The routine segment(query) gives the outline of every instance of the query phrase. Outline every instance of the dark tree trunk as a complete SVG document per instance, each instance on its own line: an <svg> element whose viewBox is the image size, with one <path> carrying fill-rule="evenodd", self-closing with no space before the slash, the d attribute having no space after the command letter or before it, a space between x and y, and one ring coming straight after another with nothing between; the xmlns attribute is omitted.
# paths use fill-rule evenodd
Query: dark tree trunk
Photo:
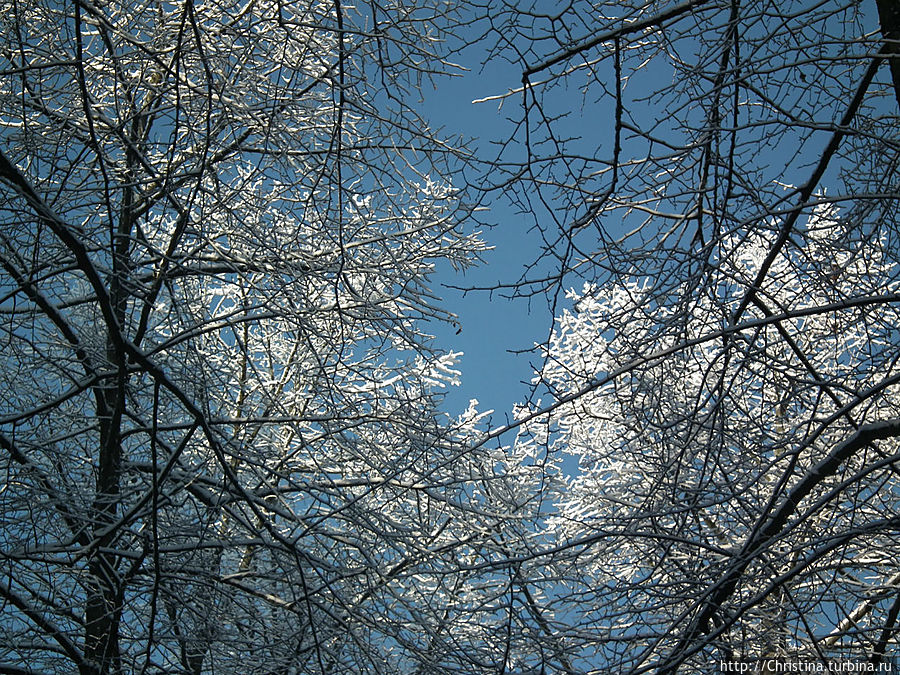
<svg viewBox="0 0 900 675"><path fill-rule="evenodd" d="M881 31L889 57L888 60L891 72L895 94L899 107L900 105L900 0L876 0L878 9Z"/></svg>

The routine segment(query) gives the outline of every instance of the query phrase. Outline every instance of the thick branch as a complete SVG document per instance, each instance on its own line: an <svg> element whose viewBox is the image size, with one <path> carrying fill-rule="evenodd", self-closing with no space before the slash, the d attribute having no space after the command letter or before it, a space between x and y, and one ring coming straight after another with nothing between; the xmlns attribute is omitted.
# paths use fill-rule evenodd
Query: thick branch
<svg viewBox="0 0 900 675"><path fill-rule="evenodd" d="M531 75L540 72L605 42L611 41L623 36L644 31L648 28L660 26L667 21L693 11L709 2L711 0L691 0L674 7L669 10L640 21L625 24L618 28L598 35L582 43L566 49L544 61L529 67L523 72L523 82L527 81Z"/></svg>
<svg viewBox="0 0 900 675"><path fill-rule="evenodd" d="M881 62L882 57L878 56L872 60L858 86L854 96L806 184L799 189L798 205L785 219L777 239L761 265L756 277L735 312L731 322L737 323L760 288L770 269L789 239L800 216L818 186L847 131L862 104L864 98ZM879 54L883 54L886 50L883 48Z"/></svg>
<svg viewBox="0 0 900 675"><path fill-rule="evenodd" d="M92 670L79 649L69 638L64 631L43 616L42 612L37 611L10 588L4 585L0 585L0 597L20 610L37 626L43 631L45 635L57 643L65 654L77 665L80 673L91 673Z"/></svg>

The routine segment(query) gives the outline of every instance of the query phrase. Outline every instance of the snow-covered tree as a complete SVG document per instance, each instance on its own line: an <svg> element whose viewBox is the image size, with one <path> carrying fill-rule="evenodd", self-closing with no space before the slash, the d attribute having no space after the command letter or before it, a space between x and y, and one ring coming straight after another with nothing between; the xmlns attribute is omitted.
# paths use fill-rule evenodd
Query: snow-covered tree
<svg viewBox="0 0 900 675"><path fill-rule="evenodd" d="M691 668L714 665L714 659L755 658L769 654L809 658L885 654L897 615L897 514L900 413L897 326L900 317L900 266L885 255L885 242L853 231L837 209L823 202L796 235L805 245L774 262L764 291L775 312L730 325L746 277L753 274L772 243L761 233L726 245L736 256L717 264L719 284L701 292L684 291L692 300L689 309L654 305L650 283L637 271L605 286L586 285L570 295L573 309L564 311L550 342L541 379L558 396L555 409L525 424L549 427L544 441L552 456L574 455L579 467L556 494L557 511L547 522L556 537L553 558L568 550L569 585L556 591L566 614L577 615L579 649L599 651L598 659L618 670L640 669L668 658L682 662L699 653Z"/></svg>
<svg viewBox="0 0 900 675"><path fill-rule="evenodd" d="M337 3L283 0L105 2L16 0L0 4L0 186L0 441L4 479L0 499L0 673L241 673L492 672L493 607L480 600L469 562L493 532L489 497L495 458L472 444L477 412L453 423L435 412L437 394L457 379L456 355L433 350L425 321L452 319L431 293L427 281L437 265L467 266L484 246L462 226L469 207L453 178L463 156L416 115L409 104L422 82L451 67L441 56L443 34L454 22L446 3Z"/></svg>
<svg viewBox="0 0 900 675"><path fill-rule="evenodd" d="M493 98L516 123L487 179L532 221L544 249L520 280L495 289L530 299L545 296L555 318L551 337L542 345L533 401L493 437L519 432L512 455L545 476L557 510L544 521L548 537L529 557L529 582L542 585L548 626L571 660L550 660L547 669L621 672L714 670L717 659L781 654L823 659L842 655L879 661L892 654L898 639L898 440L898 240L900 61L898 4L881 0L843 1L690 0L685 2L508 3L485 18L496 52L521 68L522 77Z"/></svg>

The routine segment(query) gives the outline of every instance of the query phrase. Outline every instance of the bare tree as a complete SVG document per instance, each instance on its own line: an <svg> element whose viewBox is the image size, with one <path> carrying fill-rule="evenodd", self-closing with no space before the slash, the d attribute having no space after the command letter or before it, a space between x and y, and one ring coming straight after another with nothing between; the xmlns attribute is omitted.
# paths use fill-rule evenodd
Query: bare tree
<svg viewBox="0 0 900 675"><path fill-rule="evenodd" d="M516 453L547 476L557 510L545 519L546 541L518 568L524 588L541 588L546 630L535 642L558 645L533 657L543 672L710 672L720 659L777 657L821 660L847 656L880 664L898 645L898 493L900 268L898 264L900 33L897 3L866 1L791 2L692 0L685 2L573 2L560 7L528 2L494 7L486 19L495 46L492 57L519 63L523 81L498 97L517 127L492 166L491 180L531 219L546 246L524 277L508 287L515 296L546 296L556 320L535 385L540 398L490 439L517 429ZM578 457L580 469L560 486L566 455Z"/></svg>
<svg viewBox="0 0 900 675"><path fill-rule="evenodd" d="M0 495L0 673L205 673L478 672L493 669L483 655L492 639L491 607L474 600L476 573L463 565L493 532L487 525L493 455L471 448L477 413L453 423L436 412L436 395L456 378L455 355L433 350L423 322L452 319L431 294L427 282L436 264L469 265L483 245L461 225L471 206L453 183L464 154L429 129L407 103L423 81L447 69L440 42L453 20L442 3L374 3L363 6L308 1L118 2L15 0L1 4L0 129L0 360L0 441L4 482Z"/></svg>

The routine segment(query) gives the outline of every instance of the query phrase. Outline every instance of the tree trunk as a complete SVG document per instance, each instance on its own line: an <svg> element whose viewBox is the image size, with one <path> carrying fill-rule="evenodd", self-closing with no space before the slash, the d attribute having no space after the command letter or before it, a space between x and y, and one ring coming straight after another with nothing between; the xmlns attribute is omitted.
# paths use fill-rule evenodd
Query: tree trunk
<svg viewBox="0 0 900 675"><path fill-rule="evenodd" d="M95 547L90 556L88 566L90 577L86 601L85 656L98 675L115 675L122 672L119 634L125 583L119 573L119 560L115 552L118 532L115 527L121 490L121 467L123 456L121 429L122 417L126 406L127 364L114 331L125 330L128 294L126 281L131 269L128 258L133 219L132 213L134 197L131 185L134 173L130 170L125 176L118 230L111 243L113 267L108 281L110 298L117 325L107 326L107 361L118 371L113 382L97 387L96 400L100 432L95 499L92 508ZM137 161L133 153L129 153L129 164L132 168Z"/></svg>
<svg viewBox="0 0 900 675"><path fill-rule="evenodd" d="M119 642L119 627L122 610L123 585L118 570L117 556L109 551L115 548L116 531L113 527L118 511L122 452L120 434L121 415L124 402L124 376L120 374L114 387L106 388L97 394L99 406L100 438L96 492L92 510L94 526L92 538L96 545L91 552L88 563L89 578L85 612L85 660L91 666L84 675L113 675L121 672L121 658Z"/></svg>
<svg viewBox="0 0 900 675"><path fill-rule="evenodd" d="M888 60L891 72L895 94L899 107L900 105L900 0L876 0L878 9L881 32L889 56Z"/></svg>

